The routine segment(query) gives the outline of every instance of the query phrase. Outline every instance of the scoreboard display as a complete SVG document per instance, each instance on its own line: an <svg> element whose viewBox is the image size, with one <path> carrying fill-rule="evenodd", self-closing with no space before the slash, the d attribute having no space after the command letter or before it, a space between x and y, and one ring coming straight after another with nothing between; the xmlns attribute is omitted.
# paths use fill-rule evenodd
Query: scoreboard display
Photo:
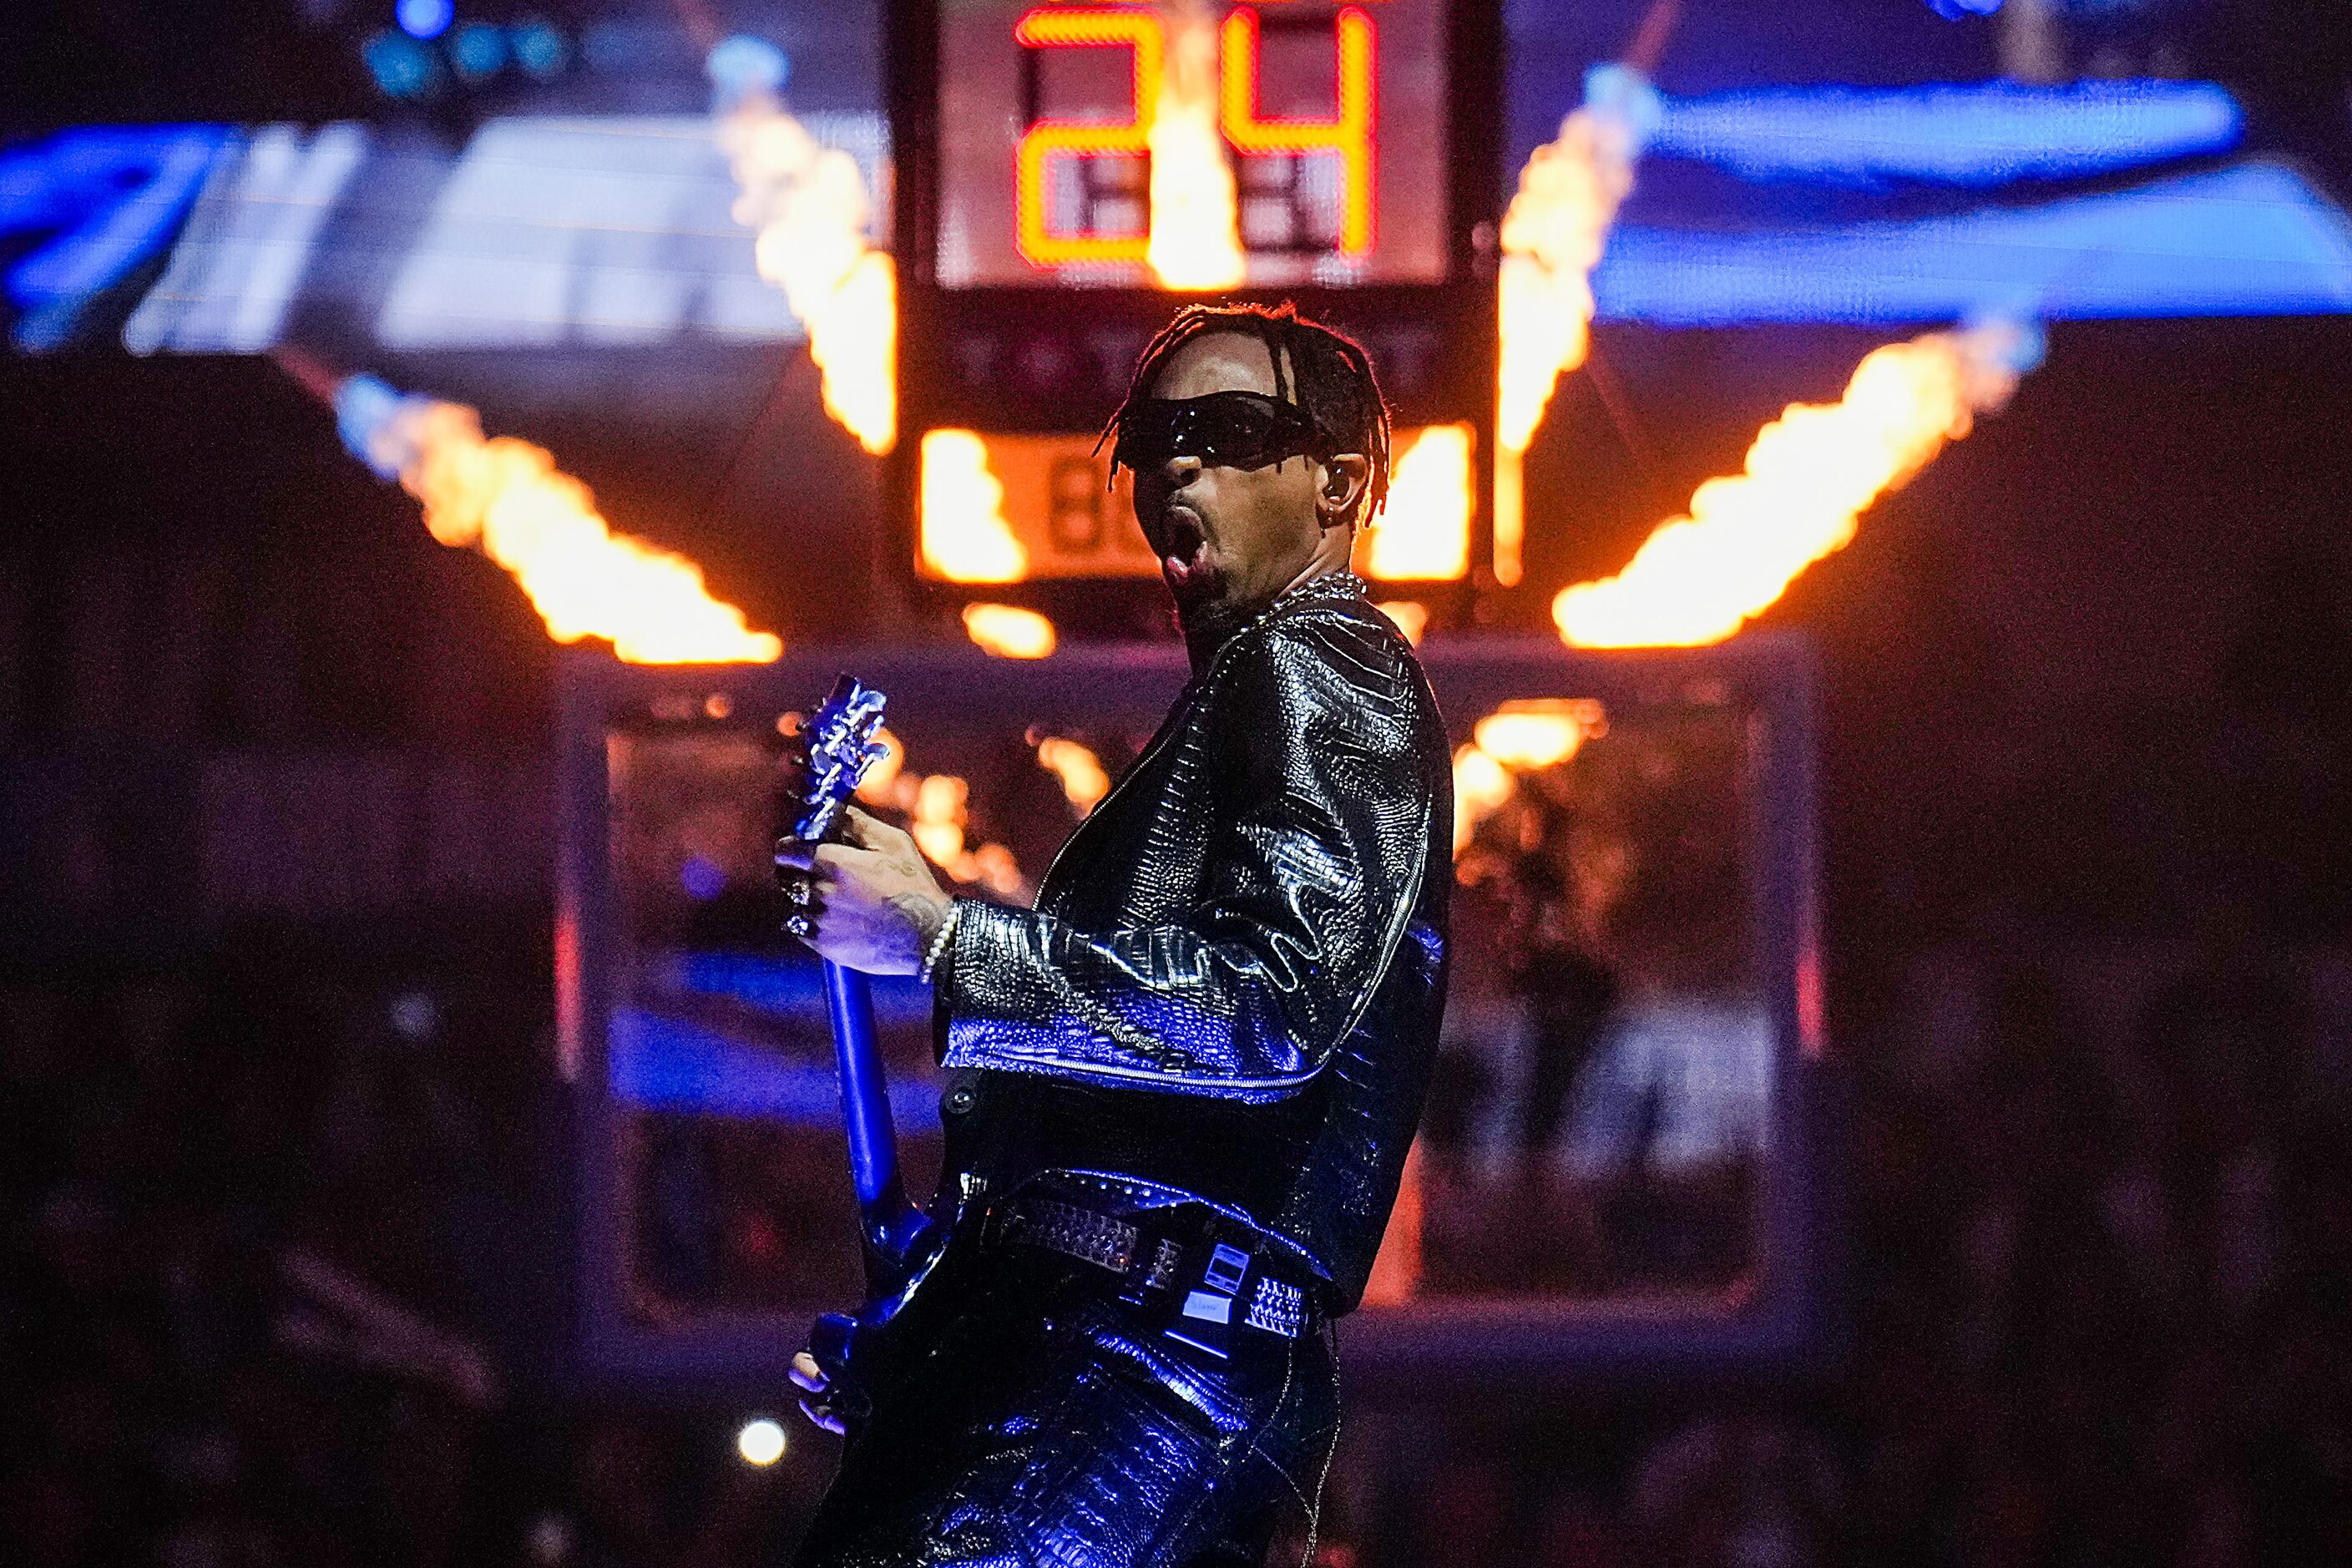
<svg viewBox="0 0 2352 1568"><path fill-rule="evenodd" d="M1460 535L1460 548L1401 553L1418 592L1466 582L1489 553L1495 342L1494 239L1500 207L1498 16L1479 0L1163 0L1158 4L1087 4L1074 0L925 0L894 9L891 68L902 438L893 460L894 514L913 520L906 552L917 580L940 592L1087 578L1157 579L1158 568L1095 441L1144 344L1187 299L1284 300L1349 331L1370 350L1394 415L1400 456L1431 432L1423 481L1405 498L1449 497L1413 522ZM1227 286L1197 291L1168 286L1153 265L1156 128L1181 81L1205 155L1223 166L1223 226L1240 254Z"/></svg>
<svg viewBox="0 0 2352 1568"><path fill-rule="evenodd" d="M1216 124L1236 182L1246 285L1290 288L1370 281L1440 282L1445 278L1446 99L1444 0L1373 0L1335 7L1277 0L1234 6L1214 25ZM1171 61L1171 12L1160 8L998 0L940 0L939 122L954 129L940 147L940 219L932 265L942 286L1149 287L1149 131Z"/></svg>

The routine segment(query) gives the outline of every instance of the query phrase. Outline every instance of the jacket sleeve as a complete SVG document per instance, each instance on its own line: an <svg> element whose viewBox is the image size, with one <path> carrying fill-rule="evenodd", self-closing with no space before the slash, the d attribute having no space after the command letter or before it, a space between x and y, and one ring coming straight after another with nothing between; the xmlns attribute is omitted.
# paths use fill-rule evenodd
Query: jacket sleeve
<svg viewBox="0 0 2352 1568"><path fill-rule="evenodd" d="M1083 931L1054 915L964 900L941 977L946 1067L1030 1071L1110 1086L1257 1100L1284 1098L1312 1078L1355 1023L1411 913L1425 866L1435 793L1418 738L1425 699L1404 653L1381 632L1341 617L1299 617L1232 649L1230 715L1222 737L1225 819L1213 842L1203 893L1181 920L1119 931Z"/></svg>

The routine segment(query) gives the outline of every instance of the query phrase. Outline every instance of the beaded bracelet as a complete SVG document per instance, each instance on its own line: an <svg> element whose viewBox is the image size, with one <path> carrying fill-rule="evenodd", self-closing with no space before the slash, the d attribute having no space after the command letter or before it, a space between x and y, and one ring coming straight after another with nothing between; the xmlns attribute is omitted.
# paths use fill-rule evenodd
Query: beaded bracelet
<svg viewBox="0 0 2352 1568"><path fill-rule="evenodd" d="M944 955L961 920L961 903L951 901L950 910L929 943L919 970L919 979L927 984L931 980L935 968Z"/></svg>

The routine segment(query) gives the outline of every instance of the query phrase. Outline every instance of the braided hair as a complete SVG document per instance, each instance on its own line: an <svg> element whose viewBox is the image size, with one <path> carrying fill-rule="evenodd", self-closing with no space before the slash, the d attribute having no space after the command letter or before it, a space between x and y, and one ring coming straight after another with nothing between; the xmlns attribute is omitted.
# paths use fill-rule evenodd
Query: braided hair
<svg viewBox="0 0 2352 1568"><path fill-rule="evenodd" d="M1299 314L1291 301L1273 305L1188 303L1143 349L1126 394L1104 427L1104 438L1113 439L1131 406L1143 399L1167 360L1188 341L1211 333L1230 332L1256 338L1265 344L1273 365L1276 400L1297 405L1313 423L1324 455L1360 451L1370 462L1369 484L1352 522L1365 522L1385 504L1391 467L1391 419L1366 350L1344 332Z"/></svg>

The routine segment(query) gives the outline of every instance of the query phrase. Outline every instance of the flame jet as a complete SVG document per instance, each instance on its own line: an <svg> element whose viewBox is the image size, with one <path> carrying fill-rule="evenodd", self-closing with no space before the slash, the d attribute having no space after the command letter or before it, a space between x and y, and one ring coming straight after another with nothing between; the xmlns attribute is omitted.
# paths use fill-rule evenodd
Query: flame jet
<svg viewBox="0 0 2352 1568"><path fill-rule="evenodd" d="M1017 582L1027 574L1028 556L1003 513L1004 487L990 468L985 442L975 431L943 427L927 431L921 439L919 510L919 548L925 563L947 581L968 583Z"/></svg>
<svg viewBox="0 0 2352 1568"><path fill-rule="evenodd" d="M1583 364L1595 303L1590 281L1619 209L1633 189L1634 163L1661 110L1654 92L1639 72L1620 64L1595 68L1587 78L1586 102L1565 117L1555 140L1537 149L1523 170L1500 230L1503 257L1499 270L1501 338L1498 374L1498 447L1522 454L1530 443L1560 374Z"/></svg>
<svg viewBox="0 0 2352 1568"><path fill-rule="evenodd" d="M374 376L356 375L335 384L297 366L298 379L330 395L344 445L381 477L396 480L423 503L426 529L446 546L478 549L510 574L529 595L552 637L567 644L593 636L610 639L619 658L635 664L770 662L780 657L782 643L774 634L749 629L742 611L710 595L699 568L685 558L610 528L582 482L558 470L546 449L513 437L485 437L476 409L399 392Z"/></svg>
<svg viewBox="0 0 2352 1568"><path fill-rule="evenodd" d="M1551 608L1560 636L1570 646L1597 647L1703 645L1725 639L1777 599L1801 572L1853 540L1860 514L1884 494L1907 482L1949 442L1967 436L1977 416L1999 411L2044 352L2039 326L2010 319L1990 320L1879 348L1863 359L1836 405L1790 405L1758 435L1739 475L1708 480L1695 492L1688 513L1657 527L1621 574L1562 590Z"/></svg>
<svg viewBox="0 0 2352 1568"><path fill-rule="evenodd" d="M976 602L963 607L961 617L971 642L994 656L1006 658L1033 659L1049 657L1057 647L1057 631L1052 620L1036 611L1015 605Z"/></svg>
<svg viewBox="0 0 2352 1568"><path fill-rule="evenodd" d="M1167 59L1148 133L1150 157L1149 265L1160 287L1180 290L1208 290L1236 287L1244 282L1245 260L1239 237L1236 184L1218 123L1218 26L1204 0L1162 0L1160 8L1169 37Z"/></svg>
<svg viewBox="0 0 2352 1568"><path fill-rule="evenodd" d="M1507 587L1519 581L1524 522L1520 465L1561 375L1585 363L1596 305L1590 281L1620 207L1633 188L1634 162L1662 112L1658 99L1639 68L1608 64L1588 73L1585 103L1564 118L1556 139L1535 150L1523 172L1500 230L1495 572Z"/></svg>
<svg viewBox="0 0 2352 1568"><path fill-rule="evenodd" d="M1376 580L1453 579L1467 571L1473 504L1472 432L1468 426L1444 424L1417 431L1397 451L1384 510L1366 531L1360 551L1360 569Z"/></svg>
<svg viewBox="0 0 2352 1568"><path fill-rule="evenodd" d="M707 64L717 97L718 139L740 189L732 216L756 232L755 260L761 278L779 288L808 333L810 355L821 371L824 406L870 454L884 455L896 444L896 283L893 259L868 243L873 205L863 175L848 153L822 147L776 95L787 70L782 53L761 40L738 37L713 48Z"/></svg>

